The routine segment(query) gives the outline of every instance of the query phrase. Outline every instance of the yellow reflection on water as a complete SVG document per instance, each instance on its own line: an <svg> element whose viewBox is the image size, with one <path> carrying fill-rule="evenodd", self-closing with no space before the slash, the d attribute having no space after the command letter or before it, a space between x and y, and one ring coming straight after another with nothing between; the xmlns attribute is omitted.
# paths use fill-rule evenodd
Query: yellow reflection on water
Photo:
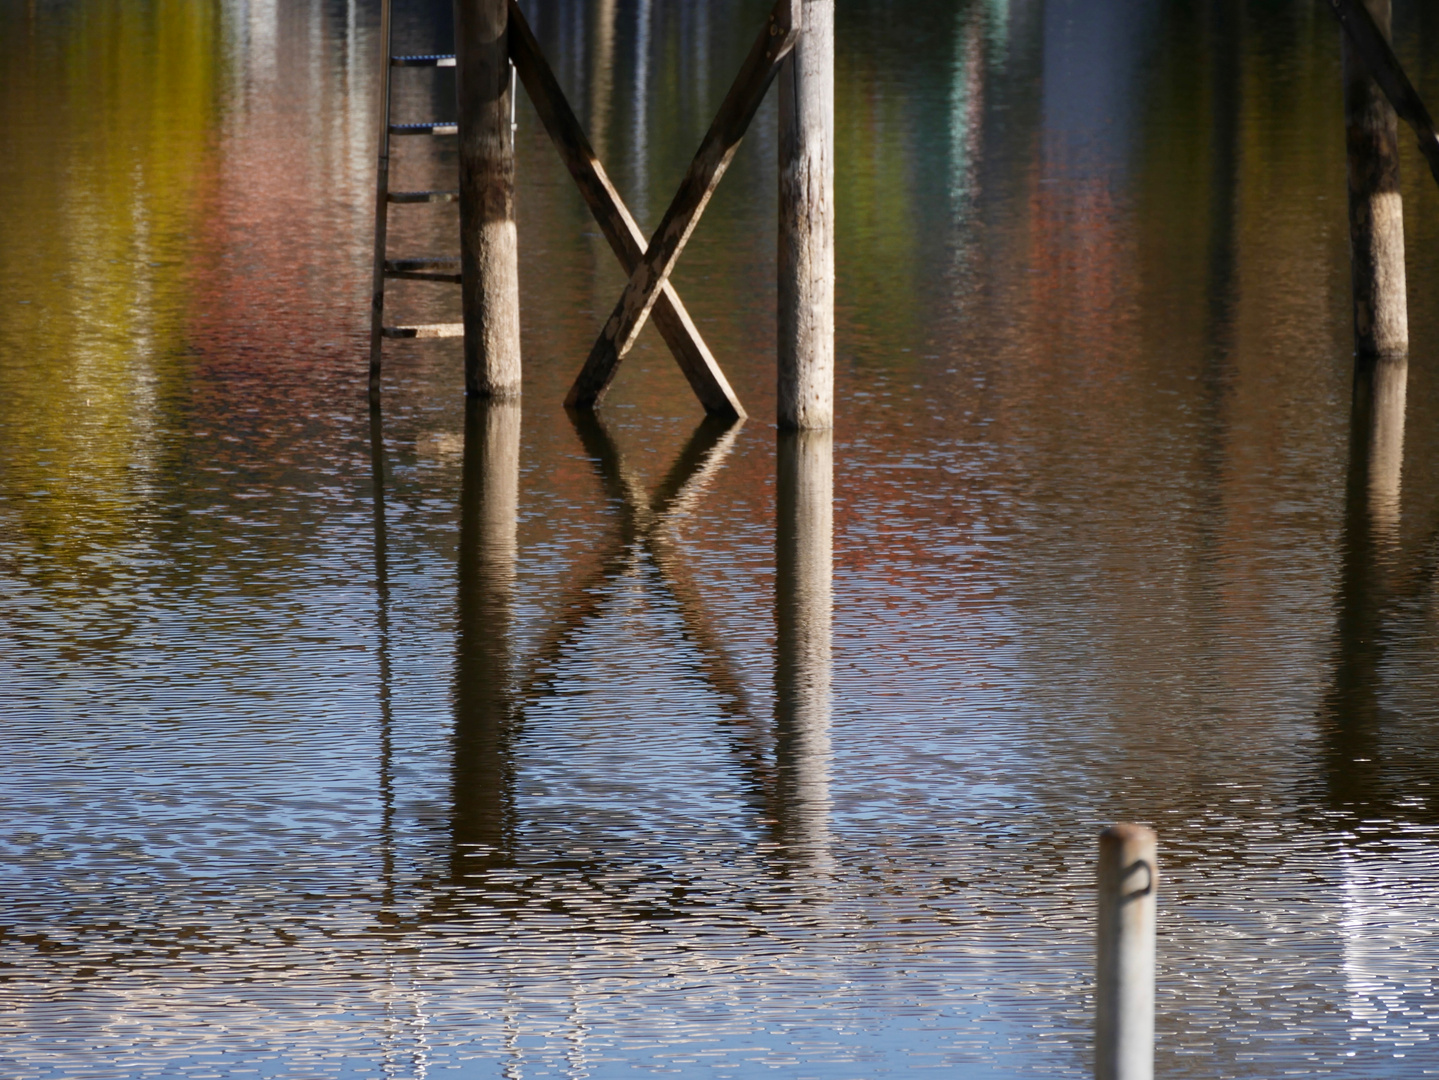
<svg viewBox="0 0 1439 1080"><path fill-rule="evenodd" d="M19 15L0 33L0 103L13 167L0 195L0 214L9 235L0 249L0 286L9 301L0 332L0 427L6 434L4 482L17 526L68 568L95 545L131 534L129 509L154 465L157 400L173 392L185 369L173 359L182 349L189 252L212 168L217 107L218 19L214 5L167 0L138 4L112 0L68 12Z"/></svg>

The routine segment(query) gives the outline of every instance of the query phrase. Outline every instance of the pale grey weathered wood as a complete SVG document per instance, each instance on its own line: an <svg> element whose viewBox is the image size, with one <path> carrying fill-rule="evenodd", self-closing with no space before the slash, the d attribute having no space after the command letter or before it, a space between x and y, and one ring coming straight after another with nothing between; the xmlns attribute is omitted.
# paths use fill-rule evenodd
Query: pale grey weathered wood
<svg viewBox="0 0 1439 1080"><path fill-rule="evenodd" d="M779 73L779 208L777 316L778 425L786 429L824 429L833 426L835 236L834 170L834 0L802 0L803 29Z"/></svg>
<svg viewBox="0 0 1439 1080"><path fill-rule="evenodd" d="M778 69L792 47L799 29L799 0L778 0L730 89L672 201L570 391L564 404L572 408L593 408L608 390L621 360L629 351L733 156Z"/></svg>
<svg viewBox="0 0 1439 1080"><path fill-rule="evenodd" d="M1343 65L1351 264L1352 310L1356 356L1362 360L1405 355L1408 350L1408 331L1402 195L1400 189L1397 117L1394 110L1371 75L1369 66L1355 45L1353 33L1343 35ZM1368 0L1370 24L1384 40L1389 35L1391 0ZM1345 25L1352 28L1356 22L1351 18Z"/></svg>
<svg viewBox="0 0 1439 1080"><path fill-rule="evenodd" d="M514 216L514 147L510 113L511 81L507 39L508 11L506 0L455 0L460 192L461 288L465 330L465 382L468 395L495 398L519 396L521 388L520 326L516 228Z"/></svg>
<svg viewBox="0 0 1439 1080"><path fill-rule="evenodd" d="M644 254L645 238L605 172L515 1L510 0L510 47L512 59L541 120L602 231L628 275L634 271ZM669 281L665 282L651 316L705 410L713 415L745 417L744 410Z"/></svg>
<svg viewBox="0 0 1439 1080"><path fill-rule="evenodd" d="M396 339L437 339L463 337L465 330L464 323L438 323L433 324L407 325L384 327L382 333L385 338Z"/></svg>
<svg viewBox="0 0 1439 1080"><path fill-rule="evenodd" d="M1095 1080L1153 1080L1153 1052L1156 895L1159 879L1155 832L1138 824L1115 824L1100 834L1097 887Z"/></svg>

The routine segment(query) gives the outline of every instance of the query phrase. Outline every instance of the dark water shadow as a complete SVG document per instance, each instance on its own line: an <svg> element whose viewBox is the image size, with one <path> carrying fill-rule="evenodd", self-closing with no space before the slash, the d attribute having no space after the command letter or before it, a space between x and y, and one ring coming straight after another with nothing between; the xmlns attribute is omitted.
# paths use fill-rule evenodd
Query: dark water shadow
<svg viewBox="0 0 1439 1080"><path fill-rule="evenodd" d="M1383 745L1385 723L1383 666L1390 640L1395 595L1401 580L1399 530L1407 371L1406 360L1362 364L1356 371L1351 409L1350 441L1336 613L1336 650L1333 679L1323 705L1326 736L1324 759L1327 799L1331 807L1357 819L1392 818L1404 793L1394 788Z"/></svg>

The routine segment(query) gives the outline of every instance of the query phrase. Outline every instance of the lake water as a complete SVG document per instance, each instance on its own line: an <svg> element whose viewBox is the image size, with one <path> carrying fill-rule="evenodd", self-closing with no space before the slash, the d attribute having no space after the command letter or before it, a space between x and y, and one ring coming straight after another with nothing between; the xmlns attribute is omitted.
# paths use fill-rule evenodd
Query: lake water
<svg viewBox="0 0 1439 1080"><path fill-rule="evenodd" d="M6 1077L870 1077L933 1069L974 1078L1089 1075L1095 834L1112 820L1152 823L1161 843L1157 1071L1166 1078L1439 1075L1439 379L1439 194L1403 135L1412 340L1406 399L1388 381L1353 415L1338 29L1315 0L969 0L950 5L841 0L837 34L838 370L834 437L780 438L772 427L776 112L766 104L682 261L674 281L752 417L739 428L708 424L651 328L593 421L572 420L559 404L624 280L523 96L518 131L524 405L466 405L457 342L388 342L381 412L369 411L365 386L379 7L332 0L2 0L0 30L0 1070ZM766 9L751 0L529 0L525 7L599 153L643 225L656 223ZM1439 5L1397 0L1397 48L1424 96L1439 102ZM396 207L392 254L453 253L453 209ZM445 140L397 140L394 187L450 186L455 161ZM396 0L397 52L447 48L449 3ZM398 71L396 120L452 119L449 75ZM394 283L395 319L456 318L453 286Z"/></svg>

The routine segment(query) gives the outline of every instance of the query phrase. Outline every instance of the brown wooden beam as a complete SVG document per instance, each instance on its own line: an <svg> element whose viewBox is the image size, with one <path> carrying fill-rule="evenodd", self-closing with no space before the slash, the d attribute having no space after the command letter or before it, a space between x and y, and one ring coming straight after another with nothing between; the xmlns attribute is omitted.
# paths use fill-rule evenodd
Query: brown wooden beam
<svg viewBox="0 0 1439 1080"><path fill-rule="evenodd" d="M644 255L645 237L604 170L515 0L509 0L509 54L546 130L610 246L628 275L634 272ZM747 415L671 284L666 282L653 310L652 318L705 410L712 415L742 418Z"/></svg>
<svg viewBox="0 0 1439 1080"><path fill-rule="evenodd" d="M568 408L594 408L608 390L619 364L630 349L670 275L786 55L791 51L799 32L799 0L778 0L730 89L672 201L566 399Z"/></svg>
<svg viewBox="0 0 1439 1080"><path fill-rule="evenodd" d="M1439 183L1439 134L1427 109L1405 73L1390 44L1362 0L1330 0L1330 4L1349 38L1355 52L1390 102L1399 118L1409 124L1418 138L1419 146L1437 183Z"/></svg>

